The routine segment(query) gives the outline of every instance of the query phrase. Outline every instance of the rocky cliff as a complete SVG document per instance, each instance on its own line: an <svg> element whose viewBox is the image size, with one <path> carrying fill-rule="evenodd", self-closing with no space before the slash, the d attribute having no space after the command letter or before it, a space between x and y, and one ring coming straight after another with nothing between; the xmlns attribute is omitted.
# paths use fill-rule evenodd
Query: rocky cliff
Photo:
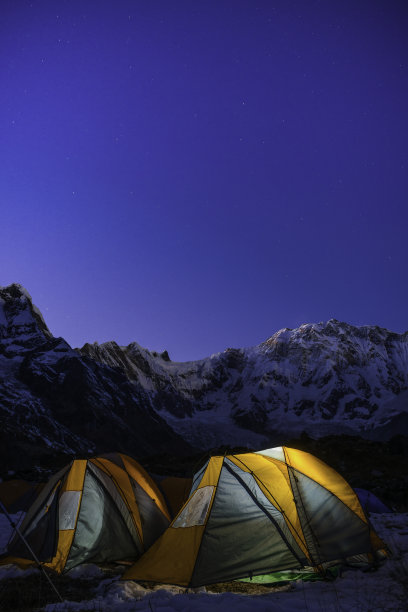
<svg viewBox="0 0 408 612"><path fill-rule="evenodd" d="M280 330L259 346L242 349L230 349L197 362L173 363L165 356L150 352L134 343L122 348L113 342L83 346L81 354L124 371L130 380L139 382L152 398L154 407L178 433L200 447L228 444L263 445L305 432L314 437L343 433L382 438L408 431L408 333L397 334L375 326L356 327L334 320L323 323L302 325L298 328Z"/></svg>
<svg viewBox="0 0 408 612"><path fill-rule="evenodd" d="M36 461L59 453L81 455L117 449L138 456L165 451L173 452L187 450L188 446L166 423L152 407L150 396L138 381L130 381L124 372L82 355L61 338L53 337L27 291L18 284L0 289L0 443L2 460L15 468L26 467L32 457Z"/></svg>
<svg viewBox="0 0 408 612"><path fill-rule="evenodd" d="M305 432L315 438L340 433L358 435L374 439L386 439L397 433L408 434L408 333L397 334L375 326L356 327L334 320L323 323L303 325L296 329L280 330L263 343L252 348L230 349L199 361L180 363L172 362L166 352L159 354L143 348L134 342L124 347L114 342L87 344L80 349L72 349L64 339L53 337L26 290L18 284L0 289L0 408L2 455L25 465L31 456L51 455L60 452L76 455L118 449L138 456L163 452L188 452L191 448L206 449L221 445L268 446Z"/></svg>

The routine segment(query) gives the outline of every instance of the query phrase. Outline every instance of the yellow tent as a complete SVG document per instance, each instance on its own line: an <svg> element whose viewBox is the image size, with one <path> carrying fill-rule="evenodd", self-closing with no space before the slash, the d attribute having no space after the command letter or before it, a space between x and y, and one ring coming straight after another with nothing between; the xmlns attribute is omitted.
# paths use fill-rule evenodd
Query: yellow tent
<svg viewBox="0 0 408 612"><path fill-rule="evenodd" d="M127 559L136 560L169 525L170 516L162 495L149 475L135 460L125 455L116 453L86 460L75 460L51 478L28 511L20 527L21 532L38 559L47 567L61 573L83 562L108 562ZM16 532L8 547L7 556L2 558L2 563L15 563L23 566L33 563L25 544Z"/></svg>
<svg viewBox="0 0 408 612"><path fill-rule="evenodd" d="M363 553L371 553L384 546L372 530L354 491L337 472L309 453L283 447L258 452L214 457L195 475L189 499L164 533L153 545L125 574L122 578L181 585L194 587L282 570L310 566L320 569L324 563Z"/></svg>

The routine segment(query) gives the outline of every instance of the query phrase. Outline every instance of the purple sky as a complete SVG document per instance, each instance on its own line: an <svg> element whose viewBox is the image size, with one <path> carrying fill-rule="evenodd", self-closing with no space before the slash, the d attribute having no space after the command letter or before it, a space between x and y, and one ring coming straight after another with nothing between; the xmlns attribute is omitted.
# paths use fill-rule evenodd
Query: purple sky
<svg viewBox="0 0 408 612"><path fill-rule="evenodd" d="M72 345L114 339L122 345L135 341L153 350L167 349L174 360L196 359L227 348L258 344L280 328L335 318L354 324L377 324L399 332L408 330L408 6L406 1L245 1L66 0L2 0L0 11L0 286L19 281L29 290L54 335L62 336Z"/></svg>

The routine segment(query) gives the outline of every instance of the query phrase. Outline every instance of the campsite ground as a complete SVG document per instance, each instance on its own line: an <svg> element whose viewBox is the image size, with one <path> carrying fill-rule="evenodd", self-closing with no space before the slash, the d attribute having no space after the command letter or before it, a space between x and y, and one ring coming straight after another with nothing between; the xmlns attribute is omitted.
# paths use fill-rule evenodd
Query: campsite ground
<svg viewBox="0 0 408 612"><path fill-rule="evenodd" d="M55 577L55 582L65 602L59 603L37 568L24 571L11 566L0 567L0 609L4 612L27 612L37 610L48 612L112 611L127 612L186 612L190 610L197 612L214 611L255 612L297 612L305 610L311 612L360 612L377 611L402 612L408 610L408 513L371 515L374 527L394 554L376 570L368 572L355 569L344 570L341 576L332 581L322 581L311 583L295 582L272 588L242 583L230 583L189 591L176 587L161 585L151 588L129 581L120 581L123 568L100 568L94 565L83 565L60 577ZM5 516L0 513L0 546L4 546L10 534L10 528Z"/></svg>
<svg viewBox="0 0 408 612"><path fill-rule="evenodd" d="M339 611L346 612L390 611L395 612L408 610L408 474L406 468L408 457L408 439L401 436L382 443L346 436L333 437L317 440L302 436L299 440L288 441L287 445L311 452L339 471L353 486L369 489L395 510L395 514L371 515L374 526L394 555L373 572L349 569L334 581L309 583L297 582L271 587L242 583L230 583L208 587L192 592L175 587L160 585L153 588L133 582L120 580L124 567L100 568L94 565L81 566L61 577L53 577L65 602L60 603L39 571L35 569L23 571L11 566L0 568L0 611L27 612L37 610L48 612L74 611L167 612L174 611L185 612L192 610L199 612L210 610L245 612ZM191 476L209 456L198 453L186 459L162 454L142 461L150 472L166 475ZM7 478L27 478L31 480L46 480L50 473L67 463L71 459L66 456L57 458L52 467L41 461L41 470L35 470L31 473L0 475ZM5 546L10 535L10 527L4 515L0 513L0 549ZM245 449L233 449L238 453Z"/></svg>

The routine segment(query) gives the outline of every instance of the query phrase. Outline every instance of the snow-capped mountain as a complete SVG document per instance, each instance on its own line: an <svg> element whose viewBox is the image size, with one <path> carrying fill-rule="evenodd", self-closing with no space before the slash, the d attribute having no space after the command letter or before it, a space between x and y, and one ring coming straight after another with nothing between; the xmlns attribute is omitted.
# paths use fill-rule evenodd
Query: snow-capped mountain
<svg viewBox="0 0 408 612"><path fill-rule="evenodd" d="M374 326L356 327L333 320L324 323L303 325L296 329L282 329L258 346L242 349L230 349L200 361L181 363L171 363L167 354L153 353L134 343L122 348L113 342L102 344L85 345L79 352L101 362L125 371L130 380L139 381L154 400L155 408L178 433L199 447L229 444L263 445L305 432L314 437L332 434L347 433L379 438L399 433L408 433L408 332L400 335Z"/></svg>
<svg viewBox="0 0 408 612"><path fill-rule="evenodd" d="M48 329L39 310L34 306L27 291L19 285L14 284L0 289L0 456L3 463L18 469L29 466L30 457L46 457L58 452L78 455L117 449L138 455L167 450L183 450L188 446L152 408L149 396L137 381L130 382L125 373L81 355L61 338L54 338Z"/></svg>
<svg viewBox="0 0 408 612"><path fill-rule="evenodd" d="M181 450L191 446L201 449L222 445L246 445L256 447L277 443L305 432L314 437L346 433L381 439L400 433L408 434L408 333L398 334L374 326L356 327L333 320L324 323L303 325L296 329L280 330L259 346L241 349L230 349L202 360L182 363L172 362L166 351L159 354L132 343L122 348L114 342L87 344L80 349L73 349L61 338L53 337L26 290L18 284L0 289L0 411L3 453L11 452L14 447L27 449L27 453L60 451L78 453L118 449L138 455L154 452Z"/></svg>

